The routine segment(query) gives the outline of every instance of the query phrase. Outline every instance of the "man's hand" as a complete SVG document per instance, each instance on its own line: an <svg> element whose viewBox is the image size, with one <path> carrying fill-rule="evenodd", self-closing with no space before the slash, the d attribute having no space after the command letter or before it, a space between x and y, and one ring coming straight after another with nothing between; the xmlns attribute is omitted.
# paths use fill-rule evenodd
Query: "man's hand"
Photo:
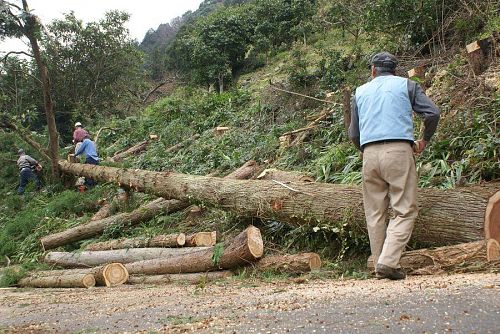
<svg viewBox="0 0 500 334"><path fill-rule="evenodd" d="M413 149L414 153L419 154L423 152L427 144L427 141L423 140L424 139L420 139L414 142L414 144Z"/></svg>

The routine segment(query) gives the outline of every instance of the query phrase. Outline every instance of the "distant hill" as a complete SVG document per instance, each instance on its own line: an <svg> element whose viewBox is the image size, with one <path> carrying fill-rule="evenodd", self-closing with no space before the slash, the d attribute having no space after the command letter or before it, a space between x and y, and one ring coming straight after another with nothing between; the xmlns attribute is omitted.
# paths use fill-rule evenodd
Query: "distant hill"
<svg viewBox="0 0 500 334"><path fill-rule="evenodd" d="M149 53L156 49L165 49L175 37L181 27L192 20L198 17L207 15L214 11L218 6L223 5L229 6L241 4L253 1L254 0L204 0L196 11L189 11L167 23L160 24L156 30L150 29L145 35L140 45L141 50L147 53Z"/></svg>

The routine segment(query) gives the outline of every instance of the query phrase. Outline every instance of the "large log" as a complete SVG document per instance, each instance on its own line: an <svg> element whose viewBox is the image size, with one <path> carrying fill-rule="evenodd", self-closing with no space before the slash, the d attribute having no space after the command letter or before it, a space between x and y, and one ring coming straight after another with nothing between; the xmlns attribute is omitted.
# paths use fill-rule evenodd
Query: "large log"
<svg viewBox="0 0 500 334"><path fill-rule="evenodd" d="M225 270L227 271L221 271L198 273L173 274L157 275L130 275L128 282L130 284L158 284L181 283L198 284L227 278L234 275L231 271Z"/></svg>
<svg viewBox="0 0 500 334"><path fill-rule="evenodd" d="M184 273L203 272L224 269L230 269L250 263L261 257L263 253L263 243L260 230L252 226L250 226L236 237L228 246L223 249L222 254L217 254L220 249L216 246L207 249L181 255L175 257L149 260L125 264L125 266L130 274L143 274L150 275L165 274ZM196 250L198 248L191 248Z"/></svg>
<svg viewBox="0 0 500 334"><path fill-rule="evenodd" d="M409 274L439 274L445 272L449 272L458 270L465 271L469 268L474 271L483 267L498 266L500 269L500 258L491 258L491 261L488 260L487 251L487 240L483 240L475 242L466 243L450 246L446 246L433 249L422 249L404 252L400 261L401 268ZM374 271L373 256L369 256L367 263L368 270Z"/></svg>
<svg viewBox="0 0 500 334"><path fill-rule="evenodd" d="M83 251L74 253L68 252L48 252L44 258L44 262L64 267L94 267L109 263L127 263L160 258L169 258L210 249L203 247L198 247L196 248L140 248L122 249L102 251Z"/></svg>
<svg viewBox="0 0 500 334"><path fill-rule="evenodd" d="M217 234L215 230L211 232L200 232L190 235L187 236L185 246L190 247L205 247L214 246L216 243L217 238Z"/></svg>
<svg viewBox="0 0 500 334"><path fill-rule="evenodd" d="M183 246L186 242L186 237L184 233L179 233L175 234L165 235L160 235L152 237L142 237L130 238L116 239L102 242L94 243L90 244L85 247L85 250L90 251L99 251L119 249L137 248L152 247L178 247Z"/></svg>
<svg viewBox="0 0 500 334"><path fill-rule="evenodd" d="M485 217L485 222L484 226L485 230L485 235L486 239L493 239L500 243L500 191L499 191L489 199L486 210Z"/></svg>
<svg viewBox="0 0 500 334"><path fill-rule="evenodd" d="M297 274L309 272L320 269L321 267L321 260L319 255L315 253L300 253L298 254L274 255L265 257L261 259L254 264L252 264L253 269L259 271L275 271L284 273Z"/></svg>
<svg viewBox="0 0 500 334"><path fill-rule="evenodd" d="M89 176L101 181L117 182L139 191L150 193L167 198L176 198L183 201L198 201L232 211L241 216L275 219L297 226L308 224L315 226L319 224L336 224L347 219L353 229L365 230L365 220L363 208L362 191L360 187L322 183L303 183L291 182L285 186L267 180L232 180L214 177L197 176L166 172L156 172L79 164L72 164L61 160L60 169L65 172L77 175ZM412 237L413 241L436 246L475 241L484 239L484 215L489 198L497 192L500 187L500 182L450 189L419 189L418 196L420 210ZM494 221L496 227L500 222Z"/></svg>
<svg viewBox="0 0 500 334"><path fill-rule="evenodd" d="M94 276L96 285L99 286L104 286L111 287L120 285L127 282L129 276L127 271L125 267L120 263L112 263L94 268L82 269L51 270L34 272L29 276L34 277L62 276L80 274L91 274Z"/></svg>
<svg viewBox="0 0 500 334"><path fill-rule="evenodd" d="M150 143L150 140L148 139L133 146L129 148L122 152L120 152L116 154L111 158L110 159L111 161L118 162L129 156L141 153L141 152L145 151Z"/></svg>
<svg viewBox="0 0 500 334"><path fill-rule="evenodd" d="M102 233L105 229L115 225L130 226L138 224L142 222L147 221L159 215L171 213L182 209L186 207L185 203L177 200L167 200L160 198L127 213L123 213L100 220L91 221L87 223L53 234L43 237L40 240L44 249L50 249L76 241L82 240Z"/></svg>
<svg viewBox="0 0 500 334"><path fill-rule="evenodd" d="M494 239L489 239L486 246L487 250L486 249L487 256L487 260L490 262L499 261L500 259L500 246L499 242Z"/></svg>
<svg viewBox="0 0 500 334"><path fill-rule="evenodd" d="M96 283L93 274L73 274L71 275L48 276L46 277L27 277L22 279L17 283L21 287L26 287L49 288L87 288L94 287Z"/></svg>

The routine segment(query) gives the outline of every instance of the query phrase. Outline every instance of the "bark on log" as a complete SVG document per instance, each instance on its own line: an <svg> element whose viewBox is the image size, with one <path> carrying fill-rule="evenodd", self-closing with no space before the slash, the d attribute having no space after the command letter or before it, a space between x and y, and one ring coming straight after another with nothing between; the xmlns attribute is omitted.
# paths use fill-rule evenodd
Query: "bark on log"
<svg viewBox="0 0 500 334"><path fill-rule="evenodd" d="M78 226L61 232L46 236L40 239L44 249L52 249L76 241L82 240L102 233L108 227L119 224L131 226L147 221L160 214L167 214L182 210L189 206L189 202L187 198L182 201L176 200L165 200L160 198L129 213L124 213ZM241 177L246 176L239 174L234 176L226 176L225 179L229 179L233 177Z"/></svg>
<svg viewBox="0 0 500 334"><path fill-rule="evenodd" d="M499 242L494 239L489 239L487 242L487 259L489 262L500 261L500 247Z"/></svg>
<svg viewBox="0 0 500 334"><path fill-rule="evenodd" d="M253 263L253 268L258 271L266 271L271 270L285 273L298 274L320 269L321 267L321 260L318 254L314 253L299 253L301 254L285 255L277 255L267 256L261 259L254 264Z"/></svg>
<svg viewBox="0 0 500 334"><path fill-rule="evenodd" d="M241 216L275 219L297 226L335 223L349 219L351 228L365 231L365 222L361 187L318 183L290 183L288 188L270 181L232 180L213 177L197 176L173 173L167 173L80 164L71 164L61 160L61 170L71 174L88 176L100 181L111 181L120 183L138 191L150 193L167 198L176 198L183 201L199 201L234 212ZM475 241L484 239L484 216L488 200L500 187L500 182L452 189L419 189L418 197L420 212L415 225L412 240L417 242L436 246Z"/></svg>
<svg viewBox="0 0 500 334"><path fill-rule="evenodd" d="M34 278L37 277L60 276L80 274L91 274L94 276L95 280L97 286L104 286L111 287L120 285L127 282L129 276L127 271L125 267L120 263L111 263L106 265L92 268L84 269L75 269L57 270L39 271L33 273L29 276Z"/></svg>
<svg viewBox="0 0 500 334"><path fill-rule="evenodd" d="M90 251L99 251L119 249L137 248L150 247L177 247L184 246L186 241L186 237L184 233L179 233L177 234L164 235L160 235L153 237L142 237L130 238L118 239L95 243L90 244L85 247L85 250Z"/></svg>
<svg viewBox="0 0 500 334"><path fill-rule="evenodd" d="M148 274L146 275L202 272L224 269L230 269L250 263L261 257L263 253L263 243L260 230L252 226L250 226L236 237L223 251L218 261L214 265L214 256L218 256L213 252L217 250L216 246L206 249L169 258L148 260L131 263L125 265L130 274ZM190 248L195 250L199 248Z"/></svg>
<svg viewBox="0 0 500 334"><path fill-rule="evenodd" d="M53 288L87 288L94 287L96 283L93 274L73 274L71 275L48 276L46 277L27 277L20 280L18 284L21 287Z"/></svg>
<svg viewBox="0 0 500 334"><path fill-rule="evenodd" d="M93 221L71 228L67 230L46 236L40 239L44 249L50 249L76 241L85 239L102 233L105 229L115 225L132 226L151 219L158 215L171 213L182 209L186 207L185 203L177 200L166 200L161 198L144 205L129 213L123 213L100 220Z"/></svg>
<svg viewBox="0 0 500 334"><path fill-rule="evenodd" d="M258 164L253 160L249 160L243 165L239 168L226 176L226 178L231 179L250 179L259 168Z"/></svg>
<svg viewBox="0 0 500 334"><path fill-rule="evenodd" d="M200 232L190 235L189 234L186 238L185 246L188 247L205 247L214 246L216 243L217 235L216 231L212 231L214 232Z"/></svg>
<svg viewBox="0 0 500 334"><path fill-rule="evenodd" d="M283 171L279 170L272 168L274 169L265 169L258 177L257 175L257 179L262 180L274 180L282 182L315 182L315 179L309 176L299 172L293 171Z"/></svg>
<svg viewBox="0 0 500 334"><path fill-rule="evenodd" d="M112 207L110 203L106 203L91 217L90 221L101 220L105 218L110 216Z"/></svg>
<svg viewBox="0 0 500 334"><path fill-rule="evenodd" d="M64 267L94 267L109 263L127 263L160 258L169 258L205 250L209 250L209 248L200 247L198 248L136 248L101 251L84 251L76 253L64 252L50 252L45 255L44 262Z"/></svg>
<svg viewBox="0 0 500 334"><path fill-rule="evenodd" d="M470 268L476 270L481 267L500 266L500 262L497 261L489 262L487 258L487 240L483 240L475 242L458 244L458 245L440 247L435 249L421 249L412 251L404 252L401 258L400 263L401 267L409 274L417 275L428 274L439 274L445 272L455 271L459 270L466 271ZM373 258L370 256L367 262L367 266L372 272L374 269Z"/></svg>
<svg viewBox="0 0 500 334"><path fill-rule="evenodd" d="M183 283L196 284L218 280L223 279L230 277L234 275L231 271L225 270L227 271L220 271L200 273L171 274L159 275L130 275L128 282L130 284L160 284L179 283Z"/></svg>

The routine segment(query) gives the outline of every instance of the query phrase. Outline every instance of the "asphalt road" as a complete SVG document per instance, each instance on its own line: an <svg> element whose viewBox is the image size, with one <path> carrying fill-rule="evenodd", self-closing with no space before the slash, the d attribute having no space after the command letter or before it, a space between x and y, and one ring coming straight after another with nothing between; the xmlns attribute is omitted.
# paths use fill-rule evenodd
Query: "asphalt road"
<svg viewBox="0 0 500 334"><path fill-rule="evenodd" d="M175 285L163 286L125 286L116 288L70 289L14 289L0 290L0 333L278 333L500 333L500 276L496 274L459 274L461 275L411 277L404 281L395 282L386 280L340 280L280 281L269 283L259 281L233 280L204 287Z"/></svg>

